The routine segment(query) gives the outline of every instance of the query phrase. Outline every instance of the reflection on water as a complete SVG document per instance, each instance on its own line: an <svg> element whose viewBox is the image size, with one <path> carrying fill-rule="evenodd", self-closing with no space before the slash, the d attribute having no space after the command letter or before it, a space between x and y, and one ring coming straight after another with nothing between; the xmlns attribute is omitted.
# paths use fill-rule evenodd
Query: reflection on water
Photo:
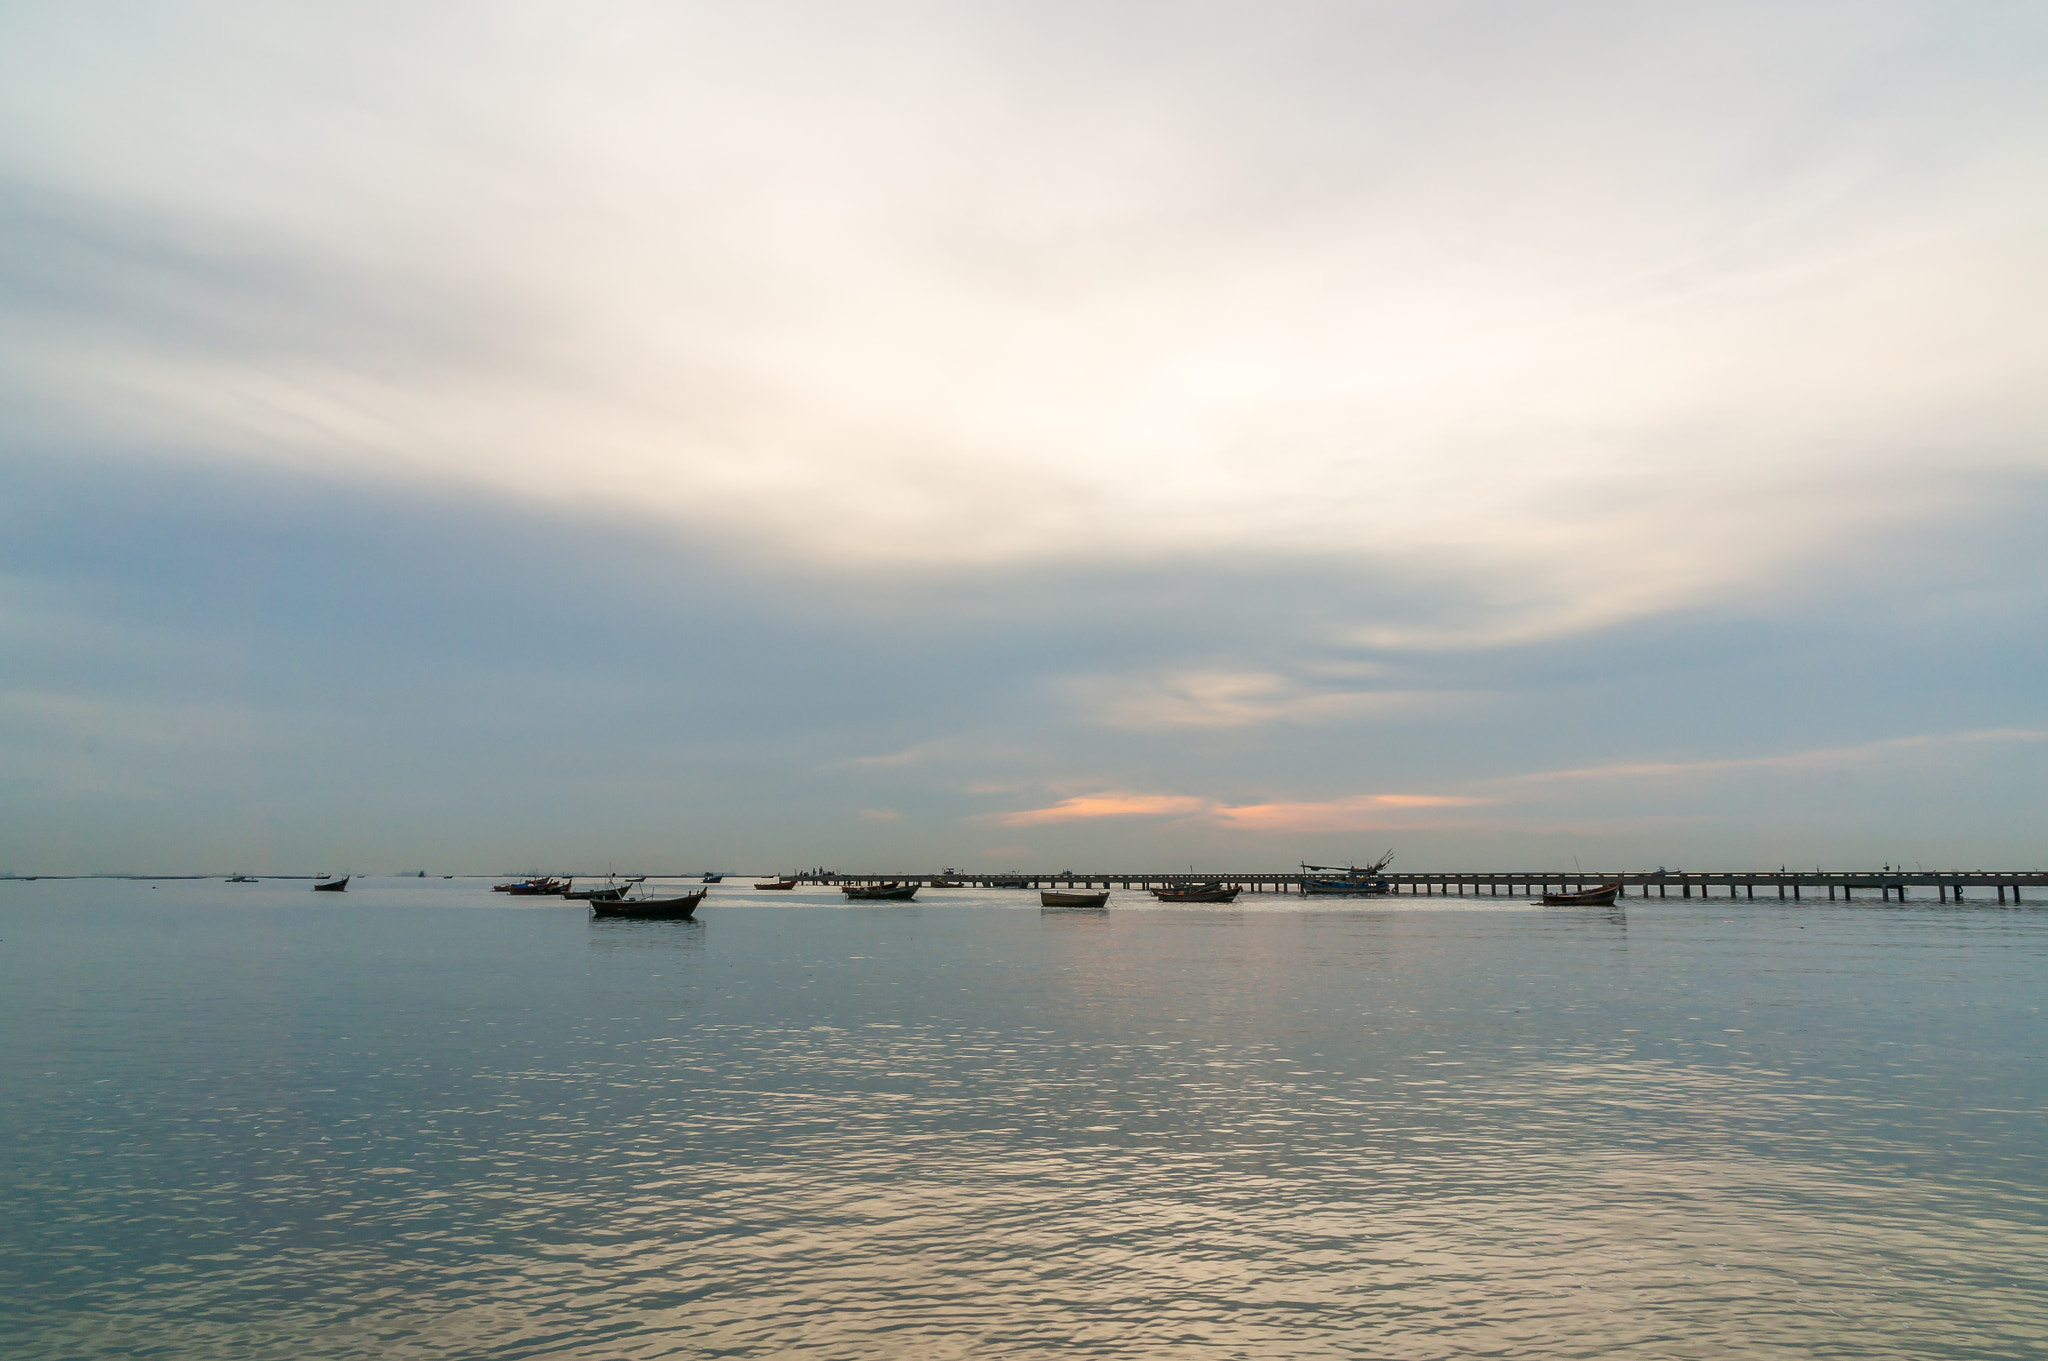
<svg viewBox="0 0 2048 1361"><path fill-rule="evenodd" d="M1167 910L1119 893L1106 912L1040 911L1034 894L954 890L927 907L714 890L696 922L592 921L583 909L477 911L478 885L367 880L342 908L208 886L0 885L0 1020L6 1025L0 1336L10 1356L959 1356L1046 1351L1135 1356L1767 1355L2034 1356L2048 1339L2039 989L2048 921L2029 912L1629 905L1618 910L1264 902Z"/></svg>

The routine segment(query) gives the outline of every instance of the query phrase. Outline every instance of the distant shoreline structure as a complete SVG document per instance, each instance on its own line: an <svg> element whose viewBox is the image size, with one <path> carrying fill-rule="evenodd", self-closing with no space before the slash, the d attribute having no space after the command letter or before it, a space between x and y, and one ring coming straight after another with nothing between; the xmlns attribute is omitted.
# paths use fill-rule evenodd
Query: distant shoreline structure
<svg viewBox="0 0 2048 1361"><path fill-rule="evenodd" d="M1859 901L1857 894L1876 894L1880 901L1906 901L1909 890L1931 890L1938 901L2048 905L2048 870L1907 870L1886 866L1876 870L1516 870L1472 871L1440 870L1382 871L1374 878L1385 883L1385 891L1360 896L1473 898L1538 896L1618 882L1623 898L1818 901ZM837 888L895 882L943 887L1149 890L1212 881L1250 893L1302 893L1302 871L1124 871L990 872L947 869L940 871L841 872L812 870L789 875L798 884ZM0 881L25 883L46 880L118 880L159 882L250 881L251 875L102 873L83 874L0 874ZM637 874L650 879L697 879L703 870ZM263 874L254 880L311 881L327 876L311 874ZM420 881L420 871L356 878ZM496 874L424 876L432 880L497 878ZM727 878L746 879L769 876L727 872Z"/></svg>

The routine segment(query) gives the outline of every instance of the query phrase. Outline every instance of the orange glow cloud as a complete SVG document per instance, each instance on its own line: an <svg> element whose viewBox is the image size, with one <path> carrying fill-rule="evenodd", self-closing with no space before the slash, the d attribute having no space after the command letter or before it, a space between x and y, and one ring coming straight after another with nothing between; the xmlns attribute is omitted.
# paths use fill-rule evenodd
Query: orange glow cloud
<svg viewBox="0 0 2048 1361"><path fill-rule="evenodd" d="M1050 807L997 815L987 819L1000 825L1023 826L1103 818L1142 816L1198 816L1244 830L1271 831L1347 830L1380 825L1388 814L1410 809L1463 807L1489 802L1483 799L1453 796L1394 794L1358 796L1337 801L1273 803L1233 806L1195 796L1134 794L1107 792L1065 799Z"/></svg>
<svg viewBox="0 0 2048 1361"><path fill-rule="evenodd" d="M1210 801L1189 796L1103 793L1066 799L1050 807L994 816L990 820L1005 826L1026 826L1088 819L1133 816L1156 816L1207 812L1214 806Z"/></svg>
<svg viewBox="0 0 2048 1361"><path fill-rule="evenodd" d="M1215 808L1212 816L1227 825L1247 830L1296 832L1360 830L1387 825L1387 814L1409 809L1466 807L1487 802L1473 797L1389 794L1364 796L1332 801L1272 803Z"/></svg>

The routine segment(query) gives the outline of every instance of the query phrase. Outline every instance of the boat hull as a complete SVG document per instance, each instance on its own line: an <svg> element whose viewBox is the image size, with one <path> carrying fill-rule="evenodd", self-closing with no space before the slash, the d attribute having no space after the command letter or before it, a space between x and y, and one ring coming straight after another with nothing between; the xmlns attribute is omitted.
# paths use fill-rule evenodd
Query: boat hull
<svg viewBox="0 0 2048 1361"><path fill-rule="evenodd" d="M315 883L312 891L342 892L346 890L349 879L346 875L343 879Z"/></svg>
<svg viewBox="0 0 2048 1361"><path fill-rule="evenodd" d="M1109 895L1107 890L1089 893L1078 893L1041 890L1041 903L1043 907L1072 908L1100 908L1105 906Z"/></svg>
<svg viewBox="0 0 2048 1361"><path fill-rule="evenodd" d="M1386 880L1365 881L1318 880L1303 879L1299 884L1300 892L1307 896L1388 896L1392 890L1391 884Z"/></svg>
<svg viewBox="0 0 2048 1361"><path fill-rule="evenodd" d="M873 886L845 885L843 891L849 900L866 901L911 901L918 890L918 885L885 884Z"/></svg>
<svg viewBox="0 0 2048 1361"><path fill-rule="evenodd" d="M611 901L592 901L591 906L593 918L645 920L693 920L695 910L706 895L704 890L672 898Z"/></svg>
<svg viewBox="0 0 2048 1361"><path fill-rule="evenodd" d="M755 883L752 888L763 891L781 891L792 890L795 886L795 880L764 883Z"/></svg>

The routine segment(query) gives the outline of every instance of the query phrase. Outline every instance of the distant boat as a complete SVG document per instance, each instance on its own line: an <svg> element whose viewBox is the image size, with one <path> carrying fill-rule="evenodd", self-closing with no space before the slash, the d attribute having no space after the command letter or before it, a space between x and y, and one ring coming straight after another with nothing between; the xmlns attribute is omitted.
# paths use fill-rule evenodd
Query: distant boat
<svg viewBox="0 0 2048 1361"><path fill-rule="evenodd" d="M604 902L616 902L622 900L628 891L630 884L610 883L603 887L583 890L565 890L561 896L570 901Z"/></svg>
<svg viewBox="0 0 2048 1361"><path fill-rule="evenodd" d="M797 882L795 878L789 878L765 883L757 882L752 886L758 890L790 890L794 888Z"/></svg>
<svg viewBox="0 0 2048 1361"><path fill-rule="evenodd" d="M313 891L323 891L338 892L345 891L349 880L349 876L344 876L340 879L317 882L313 885Z"/></svg>
<svg viewBox="0 0 2048 1361"><path fill-rule="evenodd" d="M850 900L879 900L908 901L913 899L920 885L892 882L873 885L843 885L842 890Z"/></svg>
<svg viewBox="0 0 2048 1361"><path fill-rule="evenodd" d="M701 882L708 884L716 884L722 882L723 877L723 873L707 873L702 876Z"/></svg>
<svg viewBox="0 0 2048 1361"><path fill-rule="evenodd" d="M1394 856L1390 851L1378 861L1365 867L1354 866L1338 867L1301 864L1302 876L1298 885L1303 895L1345 896L1381 896L1392 892L1392 884L1380 876Z"/></svg>
<svg viewBox="0 0 2048 1361"><path fill-rule="evenodd" d="M1217 880L1201 884L1187 885L1153 890L1155 898L1162 902L1213 903L1232 903L1241 891L1239 887L1224 888Z"/></svg>
<svg viewBox="0 0 2048 1361"><path fill-rule="evenodd" d="M708 892L701 888L695 892L673 897L606 900L592 900L591 906L593 918L620 918L646 920L693 920L695 911Z"/></svg>
<svg viewBox="0 0 2048 1361"><path fill-rule="evenodd" d="M228 878L225 882L236 883L254 883L259 881L254 877L240 874Z"/></svg>
<svg viewBox="0 0 2048 1361"><path fill-rule="evenodd" d="M1546 906L1612 906L1624 886L1618 881L1590 888L1567 892L1551 893L1547 892L1542 895L1542 903Z"/></svg>
<svg viewBox="0 0 2048 1361"><path fill-rule="evenodd" d="M1044 908L1101 908L1105 906L1109 895L1107 890L1089 893L1079 893L1048 890L1041 890L1041 903Z"/></svg>

